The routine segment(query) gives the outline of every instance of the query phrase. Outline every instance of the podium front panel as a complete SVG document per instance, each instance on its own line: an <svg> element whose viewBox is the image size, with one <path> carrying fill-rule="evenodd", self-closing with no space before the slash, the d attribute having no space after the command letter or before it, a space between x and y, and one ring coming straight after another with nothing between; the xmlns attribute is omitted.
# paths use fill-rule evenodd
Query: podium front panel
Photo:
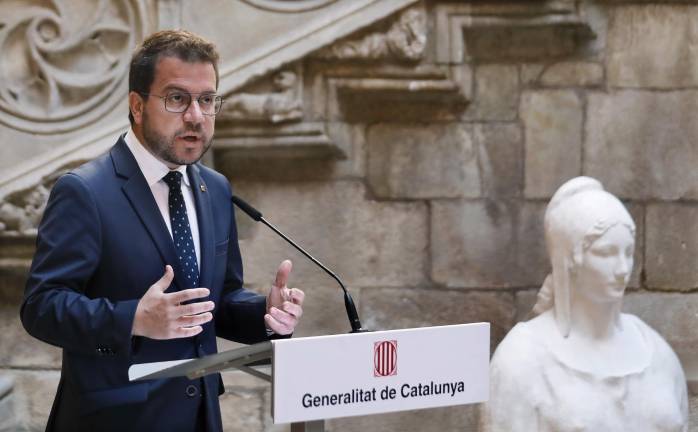
<svg viewBox="0 0 698 432"><path fill-rule="evenodd" d="M484 402L489 398L489 322L457 325L280 340L273 341L273 400L272 415L275 423L286 423Z"/></svg>

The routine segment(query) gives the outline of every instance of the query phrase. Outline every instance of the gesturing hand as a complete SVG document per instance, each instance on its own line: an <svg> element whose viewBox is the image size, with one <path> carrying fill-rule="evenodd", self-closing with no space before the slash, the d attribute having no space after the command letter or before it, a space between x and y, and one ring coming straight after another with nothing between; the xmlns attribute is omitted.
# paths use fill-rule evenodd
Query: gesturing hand
<svg viewBox="0 0 698 432"><path fill-rule="evenodd" d="M304 299L304 292L296 288L287 288L287 281L292 268L292 263L288 259L282 262L277 271L275 281L267 298L267 313L264 318L268 328L280 335L292 334L303 312L302 307Z"/></svg>
<svg viewBox="0 0 698 432"><path fill-rule="evenodd" d="M174 274L172 267L167 265L163 276L150 287L138 303L133 323L132 336L143 336L153 339L169 339L190 337L198 334L203 330L201 325L210 321L213 317L209 311L213 310L215 305L213 301L191 303L184 305L182 303L199 298L207 297L210 293L208 288L198 288L188 289L172 293L164 293L173 280Z"/></svg>

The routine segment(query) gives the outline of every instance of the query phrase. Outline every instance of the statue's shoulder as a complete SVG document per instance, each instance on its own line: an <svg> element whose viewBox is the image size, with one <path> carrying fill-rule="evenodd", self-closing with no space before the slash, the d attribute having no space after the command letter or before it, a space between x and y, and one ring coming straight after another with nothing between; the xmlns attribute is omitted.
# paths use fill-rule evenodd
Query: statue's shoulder
<svg viewBox="0 0 698 432"><path fill-rule="evenodd" d="M498 346L492 359L491 366L492 370L505 375L509 378L517 378L524 379L535 375L535 370L543 368L552 358L545 342L550 331L556 331L554 322L543 314L529 321L516 324Z"/></svg>
<svg viewBox="0 0 698 432"><path fill-rule="evenodd" d="M683 376L683 371L680 361L672 348L660 333L646 323L640 318L635 315L623 313L621 317L623 325L633 325L637 328L652 351L652 362L654 367Z"/></svg>

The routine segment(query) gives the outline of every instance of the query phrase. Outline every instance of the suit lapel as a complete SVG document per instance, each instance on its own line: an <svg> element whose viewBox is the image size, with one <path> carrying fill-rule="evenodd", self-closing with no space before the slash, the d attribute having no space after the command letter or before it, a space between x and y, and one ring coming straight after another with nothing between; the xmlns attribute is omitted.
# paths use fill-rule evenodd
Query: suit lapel
<svg viewBox="0 0 698 432"><path fill-rule="evenodd" d="M175 274L175 283L182 289L188 288L187 280L181 270L172 239L163 220L162 216L149 187L135 159L128 148L122 136L110 152L114 165L116 174L125 179L122 189L134 210L138 215L158 250L164 262L172 266Z"/></svg>
<svg viewBox="0 0 698 432"><path fill-rule="evenodd" d="M215 237L213 219L213 215L209 193L207 187L200 174L200 168L196 165L190 165L187 170L189 177L196 205L199 231L201 257L200 274L200 286L210 288L213 281L213 268L215 253Z"/></svg>

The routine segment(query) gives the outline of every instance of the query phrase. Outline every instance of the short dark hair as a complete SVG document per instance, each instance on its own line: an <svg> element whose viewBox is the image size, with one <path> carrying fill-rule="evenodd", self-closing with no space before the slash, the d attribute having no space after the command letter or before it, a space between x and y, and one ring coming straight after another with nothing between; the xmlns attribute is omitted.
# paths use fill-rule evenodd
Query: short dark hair
<svg viewBox="0 0 698 432"><path fill-rule="evenodd" d="M129 93L133 91L142 95L148 93L155 77L155 69L160 57L174 57L186 62L207 62L213 65L216 76L216 87L218 86L219 76L218 67L219 55L214 44L197 35L185 30L163 30L148 36L135 50L130 64L129 77ZM129 120L133 126L134 120L129 109Z"/></svg>

